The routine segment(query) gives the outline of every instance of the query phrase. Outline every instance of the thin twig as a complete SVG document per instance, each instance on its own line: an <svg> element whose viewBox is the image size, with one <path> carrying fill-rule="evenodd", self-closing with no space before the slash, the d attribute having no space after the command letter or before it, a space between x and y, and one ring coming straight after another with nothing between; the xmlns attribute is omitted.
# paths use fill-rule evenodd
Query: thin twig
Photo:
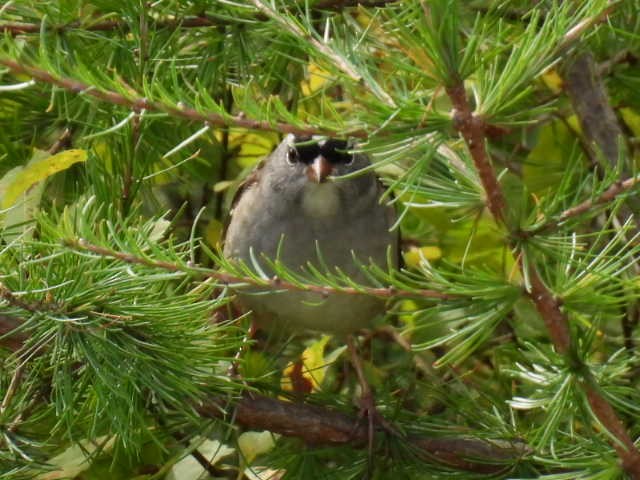
<svg viewBox="0 0 640 480"><path fill-rule="evenodd" d="M594 26L607 20L610 15L614 12L617 7L623 4L623 0L611 0L609 5L596 15L586 18L578 23L568 32L565 35L562 42L558 48L558 52L561 53L569 47L582 36L583 33Z"/></svg>
<svg viewBox="0 0 640 480"><path fill-rule="evenodd" d="M142 97L126 96L115 91L103 90L97 88L67 77L58 77L44 70L31 66L24 65L6 58L0 58L0 65L4 65L14 73L28 75L38 81L51 84L75 93L93 97L99 100L128 108L135 111L144 110L162 112L172 116L178 117L197 122L208 122L211 126L226 127L235 127L256 130L274 131L299 135L351 136L364 139L368 134L364 130L344 131L340 132L323 128L318 128L310 126L297 126L285 123L251 119L243 115L225 115L209 112L201 112L185 106L173 106Z"/></svg>
<svg viewBox="0 0 640 480"><path fill-rule="evenodd" d="M555 218L550 220L533 230L520 232L522 236L528 237L556 229L568 220L572 218L588 212L596 207L607 203L613 200L618 196L627 192L640 182L640 175L620 181L617 181L596 198L586 200L572 207L565 210Z"/></svg>
<svg viewBox="0 0 640 480"><path fill-rule="evenodd" d="M53 145L49 148L48 153L51 155L57 154L64 149L69 147L71 144L71 139L72 133L69 128L65 128L60 136Z"/></svg>
<svg viewBox="0 0 640 480"><path fill-rule="evenodd" d="M386 325L375 330L373 334L381 334L386 336L402 348L406 353L410 354L414 362L416 368L421 372L426 375L432 376L434 374L434 370L420 355L420 354L413 349L411 344L397 329L390 325Z"/></svg>
<svg viewBox="0 0 640 480"><path fill-rule="evenodd" d="M53 306L42 302L30 303L24 301L17 296L8 288L0 281L0 299L5 300L9 304L15 307L34 313L44 310L51 311Z"/></svg>
<svg viewBox="0 0 640 480"><path fill-rule="evenodd" d="M21 362L16 368L13 374L9 385L1 403L0 404L0 415L4 414L4 413L8 408L17 389L20 384L22 377L22 375L25 364Z"/></svg>
<svg viewBox="0 0 640 480"><path fill-rule="evenodd" d="M62 243L71 248L88 251L102 256L115 258L127 263L143 265L175 272L182 272L207 278L211 278L227 285L236 285L247 284L279 290L297 290L313 292L323 296L339 293L353 295L364 294L384 298L400 297L407 298L418 298L447 299L458 298L458 296L437 291L424 289L410 290L402 290L391 287L364 287L360 288L323 286L308 284L296 284L285 281L279 278L263 279L234 275L220 271L190 266L185 266L163 261L156 261L92 244L82 239L67 239Z"/></svg>

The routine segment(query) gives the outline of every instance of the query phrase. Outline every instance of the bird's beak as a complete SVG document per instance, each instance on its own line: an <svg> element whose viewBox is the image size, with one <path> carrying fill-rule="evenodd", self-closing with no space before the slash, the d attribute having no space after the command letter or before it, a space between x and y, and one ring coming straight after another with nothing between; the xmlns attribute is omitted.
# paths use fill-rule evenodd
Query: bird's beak
<svg viewBox="0 0 640 480"><path fill-rule="evenodd" d="M309 180L319 184L325 182L327 178L332 172L333 166L324 156L320 155L314 159L312 164L307 167L307 175Z"/></svg>

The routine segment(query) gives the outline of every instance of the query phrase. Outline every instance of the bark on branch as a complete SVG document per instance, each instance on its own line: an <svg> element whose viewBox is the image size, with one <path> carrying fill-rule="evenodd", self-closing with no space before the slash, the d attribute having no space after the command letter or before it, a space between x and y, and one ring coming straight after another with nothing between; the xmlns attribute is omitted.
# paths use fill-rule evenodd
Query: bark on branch
<svg viewBox="0 0 640 480"><path fill-rule="evenodd" d="M486 139L485 124L483 120L474 115L465 91L463 82L461 81L445 89L454 107L453 117L454 125L463 137L469 150L483 186L487 197L487 205L494 218L500 222L504 222L504 216L506 208L505 199L492 165L485 144Z"/></svg>
<svg viewBox="0 0 640 480"><path fill-rule="evenodd" d="M610 104L604 84L598 73L598 68L592 54L588 51L582 53L573 59L566 70L564 86L582 126L588 144L592 149L591 153L593 158L597 158L597 152L593 151L594 145L600 150L610 165L615 166L618 160L619 152L619 140L623 135L615 113Z"/></svg>
<svg viewBox="0 0 640 480"><path fill-rule="evenodd" d="M266 430L286 436L298 438L310 445L343 445L355 448L366 448L368 443L368 425L354 416L319 406L285 401L252 393L234 401L216 398L196 406L196 409L202 417L223 419L252 430ZM527 445L519 441L493 441L462 437L451 437L447 438L410 435L402 438L405 444L425 462L442 464L457 469L483 473L494 473L508 468L532 452ZM0 337L6 334L10 335L3 340L3 346L17 352L28 338L22 333L11 335L11 331L20 326L21 320L0 314Z"/></svg>
<svg viewBox="0 0 640 480"><path fill-rule="evenodd" d="M229 407L233 407L233 422L247 428L257 430L266 430L286 436L298 438L311 445L346 445L357 448L366 448L368 441L368 428L366 423L346 414L315 405L285 401L259 395L245 395L233 405L215 400L197 407L202 416L212 418L229 418ZM523 443L502 441L496 442L461 437L451 438L430 437L411 435L403 439L424 461L440 463L458 469L484 473L492 473L503 470L531 452Z"/></svg>

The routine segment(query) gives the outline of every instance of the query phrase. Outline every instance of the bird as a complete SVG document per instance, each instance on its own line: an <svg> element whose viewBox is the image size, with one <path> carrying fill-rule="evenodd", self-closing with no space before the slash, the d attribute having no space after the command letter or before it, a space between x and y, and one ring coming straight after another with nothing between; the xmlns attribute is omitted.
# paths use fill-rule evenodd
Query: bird
<svg viewBox="0 0 640 480"><path fill-rule="evenodd" d="M365 154L353 152L353 145L347 140L323 137L287 134L276 148L254 170L239 189L232 206L224 240L223 253L227 259L258 268L261 274L275 275L265 258L278 261L292 272L301 273L310 263L334 272L338 269L356 282L366 285L371 282L358 263L397 267L399 259L399 233L391 230L397 221L393 206L381 203L384 187L371 168L371 162ZM338 292L327 294L311 291L288 289L274 289L266 295L264 288L245 288L238 292L240 305L252 311L258 327L291 331L307 330L339 335L350 334L371 325L372 319L384 312L385 300L370 295ZM358 175L339 178L360 171Z"/></svg>

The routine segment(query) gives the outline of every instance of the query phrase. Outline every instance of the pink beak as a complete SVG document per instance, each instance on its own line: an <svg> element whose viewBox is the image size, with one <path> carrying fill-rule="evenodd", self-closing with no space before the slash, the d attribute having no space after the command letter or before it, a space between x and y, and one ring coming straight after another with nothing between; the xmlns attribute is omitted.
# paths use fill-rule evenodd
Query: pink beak
<svg viewBox="0 0 640 480"><path fill-rule="evenodd" d="M320 155L316 157L311 165L307 167L307 175L309 180L319 184L324 182L327 178L332 172L333 168L332 164L324 157L324 156Z"/></svg>

